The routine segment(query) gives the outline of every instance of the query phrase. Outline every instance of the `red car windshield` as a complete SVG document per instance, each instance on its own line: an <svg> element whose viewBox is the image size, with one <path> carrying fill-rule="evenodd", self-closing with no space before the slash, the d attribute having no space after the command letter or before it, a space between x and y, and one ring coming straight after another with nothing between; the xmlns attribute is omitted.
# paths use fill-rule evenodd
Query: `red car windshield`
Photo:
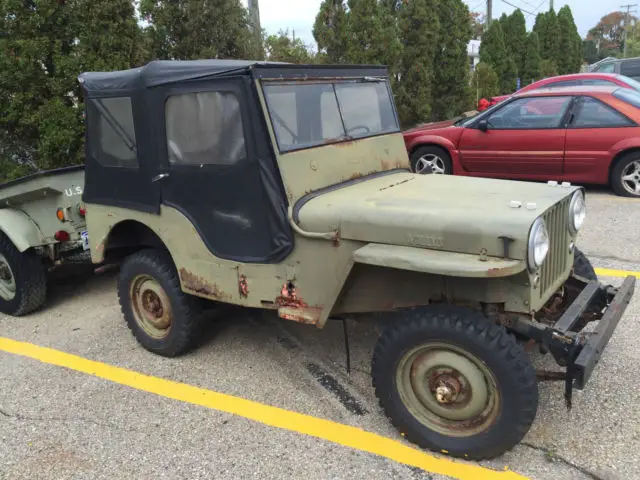
<svg viewBox="0 0 640 480"><path fill-rule="evenodd" d="M613 92L613 96L621 100L626 103L631 105L637 108L640 108L640 91L633 90L624 88L619 88Z"/></svg>

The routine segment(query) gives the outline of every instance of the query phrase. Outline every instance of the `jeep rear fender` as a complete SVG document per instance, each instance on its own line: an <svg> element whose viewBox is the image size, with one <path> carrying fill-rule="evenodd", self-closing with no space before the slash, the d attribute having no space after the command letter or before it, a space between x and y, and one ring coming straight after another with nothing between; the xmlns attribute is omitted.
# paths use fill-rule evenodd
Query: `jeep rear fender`
<svg viewBox="0 0 640 480"><path fill-rule="evenodd" d="M12 242L19 251L23 252L32 247L43 245L48 242L38 227L29 216L19 211L11 209L0 209L0 229Z"/></svg>
<svg viewBox="0 0 640 480"><path fill-rule="evenodd" d="M479 255L432 250L421 248L384 244L371 243L353 252L354 262L370 265L447 276L474 278L488 278L507 277L523 272L526 266L524 261L492 257L483 257Z"/></svg>

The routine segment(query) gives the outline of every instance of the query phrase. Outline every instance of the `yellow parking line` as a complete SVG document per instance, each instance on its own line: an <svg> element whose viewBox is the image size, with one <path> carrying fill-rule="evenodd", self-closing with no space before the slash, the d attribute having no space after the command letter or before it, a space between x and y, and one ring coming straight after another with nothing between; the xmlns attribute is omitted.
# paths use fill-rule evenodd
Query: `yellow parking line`
<svg viewBox="0 0 640 480"><path fill-rule="evenodd" d="M358 428L228 395L186 384L155 377L48 348L0 337L0 351L6 352L77 371L136 389L168 398L233 414L267 425L322 439L361 451L374 454L433 473L445 475L462 480L522 480L526 478L509 470L497 471L445 458L439 458L391 439Z"/></svg>
<svg viewBox="0 0 640 480"><path fill-rule="evenodd" d="M601 276L616 277L626 277L630 275L635 277L640 278L640 272L622 270L603 268L594 268L596 274Z"/></svg>

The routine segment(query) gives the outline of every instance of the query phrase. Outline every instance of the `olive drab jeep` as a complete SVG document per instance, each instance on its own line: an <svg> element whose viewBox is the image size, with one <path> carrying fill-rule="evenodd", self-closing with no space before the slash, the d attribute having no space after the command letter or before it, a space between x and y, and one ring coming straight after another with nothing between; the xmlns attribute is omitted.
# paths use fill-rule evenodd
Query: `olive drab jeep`
<svg viewBox="0 0 640 480"><path fill-rule="evenodd" d="M125 321L142 347L162 356L177 356L192 347L206 301L272 310L285 320L323 327L329 319L381 319L384 328L371 359L373 384L385 414L406 438L422 447L470 459L497 457L522 439L536 416L538 397L536 372L522 344L549 352L561 367L569 406L573 388L583 389L633 294L635 277L627 277L619 288L599 284L591 265L574 244L586 214L584 189L574 186L448 176L412 174L385 67L296 65L220 60L196 61L157 61L130 71L82 74L79 78L85 94L87 137L84 199L92 261L122 261L117 289ZM585 326L594 320L598 324L586 334Z"/></svg>

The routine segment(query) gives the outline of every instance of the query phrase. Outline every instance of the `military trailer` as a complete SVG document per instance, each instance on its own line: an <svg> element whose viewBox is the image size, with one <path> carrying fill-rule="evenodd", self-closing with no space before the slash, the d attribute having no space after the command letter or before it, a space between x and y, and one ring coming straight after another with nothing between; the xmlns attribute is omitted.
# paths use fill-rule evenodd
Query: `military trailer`
<svg viewBox="0 0 640 480"><path fill-rule="evenodd" d="M85 217L86 212L82 200L84 181L84 166L75 166L35 173L0 185L0 312L15 316L21 316L33 312L44 304L47 294L47 273L66 263L90 263L89 249Z"/></svg>
<svg viewBox="0 0 640 480"><path fill-rule="evenodd" d="M586 215L585 192L577 186L459 177L411 174L386 68L374 66L330 66L277 64L206 59L200 61L157 61L130 71L83 73L79 78L85 95L88 132L84 197L93 262L122 261L117 287L124 318L138 342L151 352L172 358L190 350L199 331L202 304L213 302L271 310L283 319L323 328L329 319L377 320L384 326L372 358L372 380L383 411L408 440L429 449L472 460L498 456L521 441L536 416L538 397L536 371L523 345L549 352L562 368L568 403L574 388L583 389L633 294L635 277L626 278L619 289L599 283L590 264L574 245ZM585 325L598 321L588 334Z"/></svg>

